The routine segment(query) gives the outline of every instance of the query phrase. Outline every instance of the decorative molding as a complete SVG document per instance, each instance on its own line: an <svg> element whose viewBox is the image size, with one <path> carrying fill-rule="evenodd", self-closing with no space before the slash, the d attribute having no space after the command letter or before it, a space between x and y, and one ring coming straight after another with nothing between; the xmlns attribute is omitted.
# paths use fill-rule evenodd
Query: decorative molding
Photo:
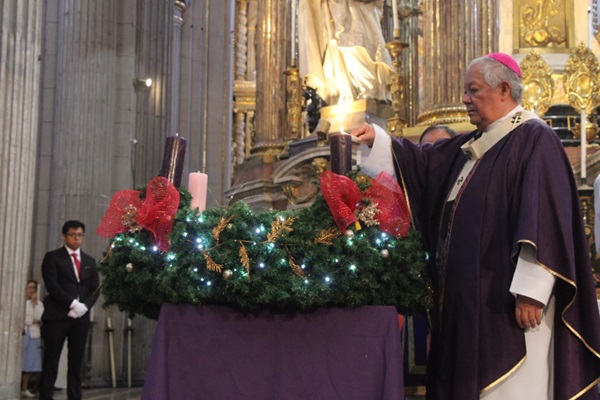
<svg viewBox="0 0 600 400"><path fill-rule="evenodd" d="M536 112L539 115L543 115L552 105L552 100L554 92L554 82L552 78L552 70L542 57L534 50L531 51L520 64L522 75L523 90L522 95L522 104L525 109Z"/></svg>
<svg viewBox="0 0 600 400"><path fill-rule="evenodd" d="M600 86L600 64L595 56L588 47L582 41L577 48L573 50L566 64L563 77L566 96L570 105L580 112L584 106L589 113L600 104L600 96L599 92Z"/></svg>
<svg viewBox="0 0 600 400"><path fill-rule="evenodd" d="M567 53L574 45L574 23L573 0L513 0L514 48L515 53L528 52L532 49L536 49L540 52L559 53Z"/></svg>

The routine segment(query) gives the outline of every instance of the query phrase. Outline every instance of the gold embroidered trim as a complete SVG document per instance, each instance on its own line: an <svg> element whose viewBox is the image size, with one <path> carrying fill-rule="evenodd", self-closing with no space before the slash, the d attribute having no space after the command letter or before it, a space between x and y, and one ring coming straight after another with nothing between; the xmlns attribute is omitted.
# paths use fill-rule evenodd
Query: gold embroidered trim
<svg viewBox="0 0 600 400"><path fill-rule="evenodd" d="M550 268L542 263L537 259L537 252L538 246L531 241L527 240L518 240L516 244L522 243L526 243L531 245L535 248L536 252L536 258L535 260L538 265L566 283L570 285L575 289L575 293L567 305L561 313L561 320L565 325L584 345L589 351L597 357L600 358L600 353L591 347L587 341L582 337L580 333L565 320L565 314L572 305L577 295L578 291L577 285L572 280L568 279ZM511 258L513 258L517 255L514 253Z"/></svg>
<svg viewBox="0 0 600 400"><path fill-rule="evenodd" d="M517 364L506 373L496 380L484 388L480 391L480 395L484 394L487 391L495 387L515 373L518 368L524 363L527 357L526 354Z"/></svg>

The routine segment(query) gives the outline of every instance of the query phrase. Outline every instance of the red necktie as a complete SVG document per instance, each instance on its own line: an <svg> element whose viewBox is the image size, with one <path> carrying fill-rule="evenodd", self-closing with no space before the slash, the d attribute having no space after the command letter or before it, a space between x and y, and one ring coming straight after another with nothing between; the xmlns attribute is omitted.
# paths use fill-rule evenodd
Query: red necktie
<svg viewBox="0 0 600 400"><path fill-rule="evenodd" d="M72 253L71 256L72 256L76 267L77 273L78 278L80 279L81 273L81 264L79 259L77 255L77 253Z"/></svg>

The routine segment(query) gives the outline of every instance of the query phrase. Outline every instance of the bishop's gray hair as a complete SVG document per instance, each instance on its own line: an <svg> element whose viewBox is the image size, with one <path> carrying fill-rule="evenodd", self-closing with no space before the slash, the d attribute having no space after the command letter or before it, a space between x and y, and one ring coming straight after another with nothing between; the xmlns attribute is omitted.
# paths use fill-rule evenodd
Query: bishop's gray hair
<svg viewBox="0 0 600 400"><path fill-rule="evenodd" d="M511 89L511 95L512 99L519 103L521 102L523 87L521 80L515 72L500 62L492 58L483 56L483 57L477 58L471 61L468 67L469 69L473 66L477 64L485 82L490 88L495 88L503 81L509 82Z"/></svg>

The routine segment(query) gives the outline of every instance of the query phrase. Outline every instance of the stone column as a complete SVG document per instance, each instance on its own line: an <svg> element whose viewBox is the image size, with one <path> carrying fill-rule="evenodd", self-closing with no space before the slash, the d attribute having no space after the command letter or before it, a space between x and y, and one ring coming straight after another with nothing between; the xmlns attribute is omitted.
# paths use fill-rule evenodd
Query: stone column
<svg viewBox="0 0 600 400"><path fill-rule="evenodd" d="M286 14L289 10L287 1L266 0L258 2L257 45L256 69L257 73L256 86L255 140L251 153L275 157L280 154L285 145L284 134L286 108L284 72L289 64L287 32L286 22L289 22L289 18Z"/></svg>
<svg viewBox="0 0 600 400"><path fill-rule="evenodd" d="M161 167L166 137L177 132L169 132L172 115L169 111L170 104L169 99L172 83L171 76L173 66L171 48L173 32L174 3L170 1L149 2L145 1L135 1L136 15L135 69L133 77L141 79L151 78L153 82L151 88L137 87L135 93L135 137L136 143L133 164L134 187L141 184L145 184L159 172ZM187 133L180 134L188 140Z"/></svg>
<svg viewBox="0 0 600 400"><path fill-rule="evenodd" d="M423 73L424 93L424 111L419 117L419 124L423 125L433 123L457 123L469 121L461 101L464 75L469 62L473 59L491 52L498 51L499 42L498 0L475 0L466 2L462 0L426 0L424 8L424 69Z"/></svg>
<svg viewBox="0 0 600 400"><path fill-rule="evenodd" d="M103 249L103 240L95 238L94 231L104 213L112 175L111 163L115 94L115 38L113 34L115 17L114 2L81 2L77 0L49 0L46 5L48 10L46 52L47 56L44 60L44 81L43 112L51 117L44 121L42 143L43 160L40 165L40 190L47 188L49 201L47 243L37 243L46 250L62 245L60 229L66 219L79 219L87 225L88 236L83 248L99 258Z"/></svg>
<svg viewBox="0 0 600 400"><path fill-rule="evenodd" d="M6 0L1 2L0 17L0 36L2 52L0 67L0 121L1 130L0 161L0 203L3 211L0 215L0 240L2 244L0 254L0 333L0 399L15 399L19 397L22 359L22 332L24 324L25 295L26 281L30 276L29 271L34 197L36 155L37 151L40 66L39 58L41 54L41 23L43 12L43 0Z"/></svg>
<svg viewBox="0 0 600 400"><path fill-rule="evenodd" d="M182 26L184 22L183 16L187 8L186 1L174 0L173 15L171 46L170 52L171 54L170 59L171 63L170 70L170 82L168 96L170 105L167 117L168 121L168 135L173 135L180 132L178 123L179 119L180 94L181 76L181 54Z"/></svg>
<svg viewBox="0 0 600 400"><path fill-rule="evenodd" d="M419 43L419 16L421 12L418 1L414 0L399 0L398 4L400 23L400 41L408 44L408 47L401 53L401 57L404 83L403 88L403 94L404 100L402 104L402 115L411 127L416 124L419 108L419 74L418 67L419 51L418 47Z"/></svg>
<svg viewBox="0 0 600 400"><path fill-rule="evenodd" d="M34 197L37 201L35 216L34 249L35 260L32 266L35 276L42 284L40 264L44 253L62 245L61 228L65 220L78 219L86 224L86 237L82 249L98 260L102 258L106 243L104 239L95 235L95 231L105 211L112 193L113 175L130 175L130 168L123 171L115 168L114 145L118 133L115 122L117 73L116 61L117 19L116 0L85 2L77 0L45 0L44 29L44 48L42 54L43 75L41 104L40 145L38 167L38 183ZM106 355L103 348L103 313L101 297L94 309L96 324L92 333L97 340L92 346L92 354L102 360ZM102 363L92 363L92 375L101 376ZM131 84L132 74L127 74L128 90L134 92Z"/></svg>

